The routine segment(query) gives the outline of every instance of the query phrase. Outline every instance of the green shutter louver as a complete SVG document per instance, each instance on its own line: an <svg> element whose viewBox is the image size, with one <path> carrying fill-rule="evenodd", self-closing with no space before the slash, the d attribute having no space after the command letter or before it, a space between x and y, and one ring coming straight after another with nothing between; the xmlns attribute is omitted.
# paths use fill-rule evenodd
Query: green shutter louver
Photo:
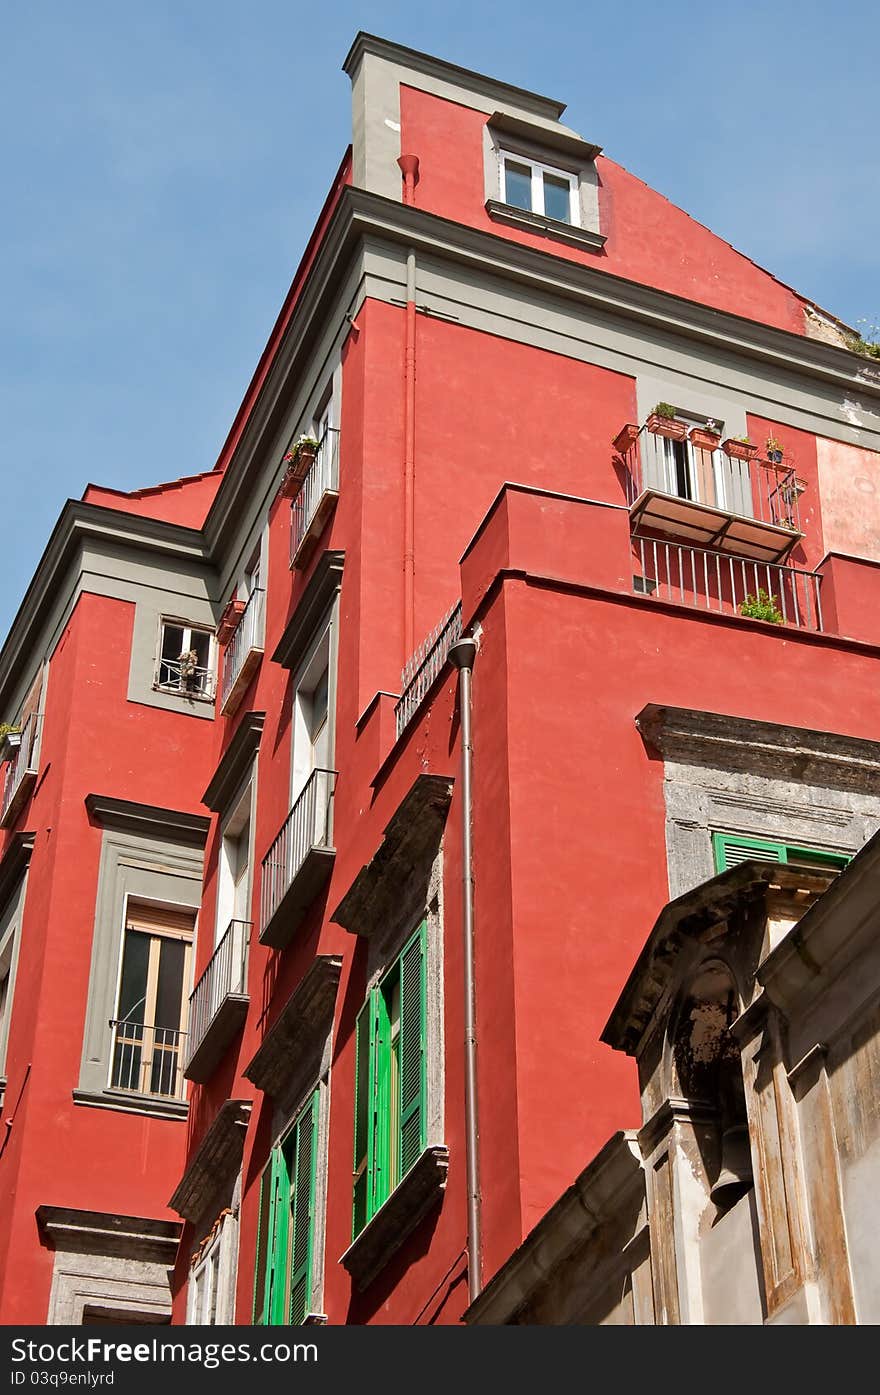
<svg viewBox="0 0 880 1395"><path fill-rule="evenodd" d="M268 1321L267 1306L268 1285L267 1280L267 1270L269 1255L269 1238L271 1218L272 1165L271 1160L262 1174L260 1184L254 1286L253 1309L253 1325L264 1325Z"/></svg>
<svg viewBox="0 0 880 1395"><path fill-rule="evenodd" d="M372 1025L373 1001L372 994L358 1014L356 1027L354 1162L353 1211L352 1237L356 1237L365 1224L370 1213L370 1164L372 1153L372 1127L373 1115L371 1086L372 1078Z"/></svg>
<svg viewBox="0 0 880 1395"><path fill-rule="evenodd" d="M750 860L763 861L774 860L784 864L806 867L841 869L851 860L849 855L770 840L765 840L717 833L713 833L713 843L716 871L721 872Z"/></svg>
<svg viewBox="0 0 880 1395"><path fill-rule="evenodd" d="M404 1176L417 1159L425 1146L426 1047L425 998L425 927L424 923L403 952L400 961L400 1011L399 1072L400 1091L399 1112L398 1180Z"/></svg>
<svg viewBox="0 0 880 1395"><path fill-rule="evenodd" d="M291 1201L291 1236L290 1243L291 1259L289 1323L300 1326L309 1312L311 1297L316 1155L317 1150L318 1094L317 1090L301 1114L295 1127L290 1159Z"/></svg>
<svg viewBox="0 0 880 1395"><path fill-rule="evenodd" d="M286 1279L288 1259L290 1196L290 1180L286 1160L281 1149L276 1147L272 1154L272 1202L269 1238L269 1264L267 1268L267 1321L274 1326L286 1323Z"/></svg>

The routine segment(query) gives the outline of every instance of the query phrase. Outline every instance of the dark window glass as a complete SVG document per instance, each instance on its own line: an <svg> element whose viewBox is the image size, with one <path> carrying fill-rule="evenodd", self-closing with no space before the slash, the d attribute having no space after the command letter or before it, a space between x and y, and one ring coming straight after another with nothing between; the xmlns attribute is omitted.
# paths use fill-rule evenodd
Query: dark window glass
<svg viewBox="0 0 880 1395"><path fill-rule="evenodd" d="M510 205L530 211L532 207L531 194L531 168L526 165L522 165L510 160L505 160L505 201Z"/></svg>

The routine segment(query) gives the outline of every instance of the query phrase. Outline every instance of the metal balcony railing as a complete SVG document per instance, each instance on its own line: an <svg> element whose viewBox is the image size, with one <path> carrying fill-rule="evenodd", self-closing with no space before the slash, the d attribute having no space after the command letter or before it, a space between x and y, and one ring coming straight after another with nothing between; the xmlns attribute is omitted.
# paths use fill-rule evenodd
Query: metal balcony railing
<svg viewBox="0 0 880 1395"><path fill-rule="evenodd" d="M234 919L229 924L190 996L187 1065L191 1061L204 1039L225 999L231 994L245 994L247 990L247 958L252 922Z"/></svg>
<svg viewBox="0 0 880 1395"><path fill-rule="evenodd" d="M750 460L730 459L722 449L706 450L694 445L691 440L673 441L642 426L623 455L627 469L627 502L631 509L647 490L717 509L741 518L750 519L800 534L799 497L804 487L793 467L756 457Z"/></svg>
<svg viewBox="0 0 880 1395"><path fill-rule="evenodd" d="M311 850L317 848L328 849L332 846L331 833L331 815L337 772L324 769L314 769L308 779L262 863L261 900L261 932L266 927L302 868Z"/></svg>
<svg viewBox="0 0 880 1395"><path fill-rule="evenodd" d="M180 1099L184 1098L183 1045L187 1034L180 1030L143 1024L123 1019L115 1019L109 1024L113 1034L110 1083L112 1088L144 1094Z"/></svg>
<svg viewBox="0 0 880 1395"><path fill-rule="evenodd" d="M304 543L311 532L315 531L318 525L319 512L323 515L327 508L328 501L337 497L339 484L339 429L327 427L319 444L315 459L291 505L291 567L295 565Z"/></svg>
<svg viewBox="0 0 880 1395"><path fill-rule="evenodd" d="M22 792L26 777L36 777L36 755L42 714L32 714L24 724L20 733L10 733L6 739L7 747L12 749L7 765L0 811L0 824L4 821L11 812L17 796Z"/></svg>
<svg viewBox="0 0 880 1395"><path fill-rule="evenodd" d="M265 592L263 588L255 588L251 593L234 632L224 649L221 694L221 708L225 710L234 691L247 666L251 655L262 652L264 625L264 602Z"/></svg>
<svg viewBox="0 0 880 1395"><path fill-rule="evenodd" d="M215 687L215 675L213 669L190 664L180 659L170 659L162 658L159 663L156 678L156 686L162 690L205 699L213 699Z"/></svg>
<svg viewBox="0 0 880 1395"><path fill-rule="evenodd" d="M395 708L396 732L398 738L411 720L445 663L451 648L462 636L462 610L461 601L457 601L443 619L416 650L403 669L401 676L401 695Z"/></svg>
<svg viewBox="0 0 880 1395"><path fill-rule="evenodd" d="M635 536L632 540L634 563L634 591L667 601L721 614L748 615L775 623L818 632L823 629L820 592L821 575L817 573L664 541L655 538Z"/></svg>

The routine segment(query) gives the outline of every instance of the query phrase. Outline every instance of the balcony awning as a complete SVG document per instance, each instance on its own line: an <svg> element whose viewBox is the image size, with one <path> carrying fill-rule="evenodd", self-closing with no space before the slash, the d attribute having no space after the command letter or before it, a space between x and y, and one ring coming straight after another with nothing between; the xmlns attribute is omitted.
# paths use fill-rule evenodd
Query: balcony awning
<svg viewBox="0 0 880 1395"><path fill-rule="evenodd" d="M647 529L679 542L768 563L780 563L803 536L802 532L693 501L653 489L645 489L630 508L633 530L642 533Z"/></svg>

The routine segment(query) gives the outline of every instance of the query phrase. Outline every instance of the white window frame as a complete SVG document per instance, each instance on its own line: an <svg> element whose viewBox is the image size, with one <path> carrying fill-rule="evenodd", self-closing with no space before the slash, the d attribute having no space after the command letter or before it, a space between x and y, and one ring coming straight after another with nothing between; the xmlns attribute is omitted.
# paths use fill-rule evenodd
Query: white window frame
<svg viewBox="0 0 880 1395"><path fill-rule="evenodd" d="M506 188L506 161L511 161L522 166L528 166L531 171L531 209L526 211L542 217L551 217L545 213L543 177L547 174L567 182L569 187L569 225L581 227L580 204L580 184L578 175L569 170L541 162L532 157L499 146L499 195L501 202L510 207L518 207L508 203ZM553 219L557 223L563 220Z"/></svg>
<svg viewBox="0 0 880 1395"><path fill-rule="evenodd" d="M159 615L158 643L153 686L156 691L183 696L189 699L213 704L216 695L217 663L217 644L215 635L209 625L195 623L169 615ZM188 649L192 648L191 639L193 632L208 636L209 641L206 690L202 691L190 690L181 686L179 678L176 682L161 682L161 671L163 662L164 632L166 626L181 628L183 633L181 653L185 653Z"/></svg>
<svg viewBox="0 0 880 1395"><path fill-rule="evenodd" d="M234 1285L229 1282L234 1277L231 1271L234 1263L233 1251L235 1220L231 1214L224 1214L214 1237L196 1265L191 1269L188 1281L187 1325L227 1325L233 1322ZM211 1315L211 1301L215 1299L215 1309L212 1322Z"/></svg>

